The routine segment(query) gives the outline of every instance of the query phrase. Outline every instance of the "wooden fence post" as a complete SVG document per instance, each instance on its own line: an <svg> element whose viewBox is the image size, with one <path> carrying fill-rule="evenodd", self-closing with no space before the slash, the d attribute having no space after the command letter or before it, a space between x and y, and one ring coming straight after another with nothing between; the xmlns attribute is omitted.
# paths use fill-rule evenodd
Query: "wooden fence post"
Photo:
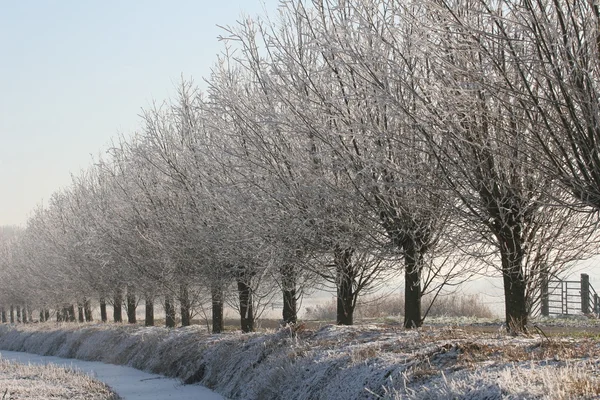
<svg viewBox="0 0 600 400"><path fill-rule="evenodd" d="M547 317L549 316L549 292L548 287L549 285L547 273L542 276L541 287L541 315Z"/></svg>
<svg viewBox="0 0 600 400"><path fill-rule="evenodd" d="M583 314L589 314L590 310L590 293L589 286L590 288L589 279L589 274L581 274L581 310Z"/></svg>

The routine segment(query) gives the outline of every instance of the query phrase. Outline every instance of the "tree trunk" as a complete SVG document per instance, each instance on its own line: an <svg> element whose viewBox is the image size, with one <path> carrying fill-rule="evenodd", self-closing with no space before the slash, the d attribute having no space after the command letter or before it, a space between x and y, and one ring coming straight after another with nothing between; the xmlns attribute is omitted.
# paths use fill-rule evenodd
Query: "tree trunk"
<svg viewBox="0 0 600 400"><path fill-rule="evenodd" d="M46 308L44 311L44 319L45 321L49 321L50 317L50 310Z"/></svg>
<svg viewBox="0 0 600 400"><path fill-rule="evenodd" d="M91 322L93 321L93 317L92 312L91 303L90 299L86 298L84 298L84 311L85 319L87 322Z"/></svg>
<svg viewBox="0 0 600 400"><path fill-rule="evenodd" d="M78 306L78 322L81 323L85 322L84 312L84 308L82 303L79 303Z"/></svg>
<svg viewBox="0 0 600 400"><path fill-rule="evenodd" d="M56 319L57 323L62 322L63 322L64 318L63 311L64 309L57 308L56 313Z"/></svg>
<svg viewBox="0 0 600 400"><path fill-rule="evenodd" d="M2 323L6 323L7 321L7 315L6 310L3 306L1 309L1 321Z"/></svg>
<svg viewBox="0 0 600 400"><path fill-rule="evenodd" d="M12 304L10 307L10 323L15 323L15 312L14 307Z"/></svg>
<svg viewBox="0 0 600 400"><path fill-rule="evenodd" d="M222 333L224 330L224 324L223 313L224 309L223 302L223 291L221 286L217 284L212 284L211 287L212 313L212 333Z"/></svg>
<svg viewBox="0 0 600 400"><path fill-rule="evenodd" d="M165 315L166 313L165 323L166 327L172 328L176 326L176 315L174 303L172 296L168 295L166 296L165 297Z"/></svg>
<svg viewBox="0 0 600 400"><path fill-rule="evenodd" d="M238 287L239 301L239 308L241 320L241 329L243 333L254 332L254 320L252 300L252 290L250 286L242 279L238 279L237 283Z"/></svg>
<svg viewBox="0 0 600 400"><path fill-rule="evenodd" d="M191 323L191 303L189 295L189 291L187 285L181 283L180 288L180 300L181 322L182 326L189 326Z"/></svg>
<svg viewBox="0 0 600 400"><path fill-rule="evenodd" d="M104 297L102 295L99 300L101 317L101 321L105 323L107 322L107 314L106 301Z"/></svg>
<svg viewBox="0 0 600 400"><path fill-rule="evenodd" d="M113 302L114 302L113 307L113 318L114 322L122 322L122 311L123 297L122 292L120 288L119 288L115 290Z"/></svg>
<svg viewBox="0 0 600 400"><path fill-rule="evenodd" d="M421 255L417 248L415 241L411 239L407 239L403 246L405 266L405 306L404 327L407 329L417 328L422 326L421 306Z"/></svg>
<svg viewBox="0 0 600 400"><path fill-rule="evenodd" d="M69 322L75 322L76 318L75 313L75 308L73 304L71 304L68 308Z"/></svg>
<svg viewBox="0 0 600 400"><path fill-rule="evenodd" d="M282 283L283 305L283 310L282 314L284 324L295 324L297 321L297 298L296 287L297 283L296 281L297 277L295 268L290 265L285 265L280 268Z"/></svg>
<svg viewBox="0 0 600 400"><path fill-rule="evenodd" d="M348 248L342 249L337 247L334 251L334 260L336 268L337 305L336 322L339 325L353 325L353 315L355 303L354 299L355 295L353 291L354 273L352 262L353 249Z"/></svg>
<svg viewBox="0 0 600 400"><path fill-rule="evenodd" d="M128 323L133 324L137 323L136 312L136 300L134 288L132 286L128 286L127 291L127 313Z"/></svg>
<svg viewBox="0 0 600 400"><path fill-rule="evenodd" d="M154 326L154 306L153 299L150 295L146 295L145 298L145 326Z"/></svg>
<svg viewBox="0 0 600 400"><path fill-rule="evenodd" d="M522 271L522 265L524 253L522 243L519 226L505 226L501 234L497 235L500 245L500 253L501 257L504 288L505 304L505 313L507 328L511 333L515 333L526 332L528 317L526 297L526 283Z"/></svg>
<svg viewBox="0 0 600 400"><path fill-rule="evenodd" d="M45 316L44 309L41 309L39 312L39 321L41 322L45 322Z"/></svg>
<svg viewBox="0 0 600 400"><path fill-rule="evenodd" d="M17 323L21 323L22 321L21 312L21 308L20 306L16 306L16 313L17 319Z"/></svg>

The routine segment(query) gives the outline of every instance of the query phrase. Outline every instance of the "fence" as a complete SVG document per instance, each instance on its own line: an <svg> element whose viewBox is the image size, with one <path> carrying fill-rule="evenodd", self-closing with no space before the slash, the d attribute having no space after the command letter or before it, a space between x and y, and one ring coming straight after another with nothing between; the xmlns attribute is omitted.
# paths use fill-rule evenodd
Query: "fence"
<svg viewBox="0 0 600 400"><path fill-rule="evenodd" d="M549 279L542 289L541 308L541 313L543 316L558 315L570 315L581 314L588 315L592 314L597 317L600 317L600 299L597 293L589 281L589 275L582 273L580 281L571 281L556 279Z"/></svg>

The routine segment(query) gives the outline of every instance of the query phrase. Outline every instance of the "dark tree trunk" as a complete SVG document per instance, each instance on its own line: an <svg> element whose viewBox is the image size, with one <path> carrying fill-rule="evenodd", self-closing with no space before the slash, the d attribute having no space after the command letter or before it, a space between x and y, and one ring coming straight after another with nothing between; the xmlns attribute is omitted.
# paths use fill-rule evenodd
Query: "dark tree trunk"
<svg viewBox="0 0 600 400"><path fill-rule="evenodd" d="M45 314L43 309L41 309L39 313L39 321L41 322L45 322Z"/></svg>
<svg viewBox="0 0 600 400"><path fill-rule="evenodd" d="M33 310L30 306L28 307L27 308L27 313L28 321L31 323L33 323Z"/></svg>
<svg viewBox="0 0 600 400"><path fill-rule="evenodd" d="M339 325L353 325L353 315L355 304L355 295L353 289L354 277L355 273L352 263L353 250L348 248L345 249L337 248L334 251L334 260L336 268L337 305L336 322Z"/></svg>
<svg viewBox="0 0 600 400"><path fill-rule="evenodd" d="M27 306L23 306L22 309L22 322L24 323L28 323L28 319Z"/></svg>
<svg viewBox="0 0 600 400"><path fill-rule="evenodd" d="M92 312L91 303L90 299L86 298L84 298L84 311L85 319L88 323L89 322L93 321L93 317Z"/></svg>
<svg viewBox="0 0 600 400"><path fill-rule="evenodd" d="M503 272L505 303L506 310L505 314L508 330L513 333L526 332L526 327L528 320L528 314L526 308L526 297L525 292L526 286L522 278L522 274L505 271Z"/></svg>
<svg viewBox="0 0 600 400"><path fill-rule="evenodd" d="M421 306L421 255L414 240L408 239L404 242L405 279L405 306L404 327L407 329L417 328L422 326Z"/></svg>
<svg viewBox="0 0 600 400"><path fill-rule="evenodd" d="M528 317L526 293L526 283L522 271L522 265L524 253L520 229L520 225L510 226L504 225L504 229L497 236L500 243L500 251L502 266L504 288L505 304L505 314L507 329L512 333L526 332L527 328Z"/></svg>
<svg viewBox="0 0 600 400"><path fill-rule="evenodd" d="M294 267L290 265L285 265L280 268L282 282L283 308L282 316L285 324L295 324L297 321L297 297L296 289L297 281L296 271Z"/></svg>
<svg viewBox="0 0 600 400"><path fill-rule="evenodd" d="M44 320L46 321L49 321L50 317L50 311L49 309L45 309L44 312L44 318L45 316Z"/></svg>
<svg viewBox="0 0 600 400"><path fill-rule="evenodd" d="M137 323L136 314L136 301L135 292L133 287L129 286L127 289L127 311L128 323L133 324Z"/></svg>
<svg viewBox="0 0 600 400"><path fill-rule="evenodd" d="M71 304L68 308L69 322L75 322L76 318L75 313L75 308L73 304Z"/></svg>
<svg viewBox="0 0 600 400"><path fill-rule="evenodd" d="M12 304L10 307L10 323L15 323L15 312L14 307Z"/></svg>
<svg viewBox="0 0 600 400"><path fill-rule="evenodd" d="M254 331L254 320L252 300L252 289L245 280L238 279L237 286L238 284L239 304L239 308L241 319L241 328L242 332L246 333Z"/></svg>
<svg viewBox="0 0 600 400"><path fill-rule="evenodd" d="M152 296L146 294L145 299L145 326L154 326L154 305Z"/></svg>
<svg viewBox="0 0 600 400"><path fill-rule="evenodd" d="M22 321L21 312L21 308L20 306L16 306L16 313L17 319L17 323L21 323Z"/></svg>
<svg viewBox="0 0 600 400"><path fill-rule="evenodd" d="M84 309L83 305L84 304L80 303L78 305L78 319L79 323L81 323L85 322Z"/></svg>
<svg viewBox="0 0 600 400"><path fill-rule="evenodd" d="M7 315L6 310L3 306L1 309L1 321L2 323L6 323L7 321Z"/></svg>
<svg viewBox="0 0 600 400"><path fill-rule="evenodd" d="M56 315L56 321L59 322L63 322L63 321L65 318L63 313L64 309L57 308Z"/></svg>
<svg viewBox="0 0 600 400"><path fill-rule="evenodd" d="M107 322L107 314L106 301L104 297L102 295L99 300L101 317L101 321L103 322Z"/></svg>
<svg viewBox="0 0 600 400"><path fill-rule="evenodd" d="M172 328L176 326L176 315L174 301L172 296L168 295L166 296L165 297L165 315L166 313L165 323L166 327Z"/></svg>
<svg viewBox="0 0 600 400"><path fill-rule="evenodd" d="M114 322L122 322L122 311L123 297L122 292L120 288L119 288L115 290L113 302L113 318Z"/></svg>
<svg viewBox="0 0 600 400"><path fill-rule="evenodd" d="M212 333L222 333L224 330L224 324L223 313L224 309L223 304L223 291L221 286L217 284L213 284L211 287L212 313Z"/></svg>
<svg viewBox="0 0 600 400"><path fill-rule="evenodd" d="M184 284L180 284L180 300L181 322L182 326L189 326L191 323L191 304L188 287Z"/></svg>

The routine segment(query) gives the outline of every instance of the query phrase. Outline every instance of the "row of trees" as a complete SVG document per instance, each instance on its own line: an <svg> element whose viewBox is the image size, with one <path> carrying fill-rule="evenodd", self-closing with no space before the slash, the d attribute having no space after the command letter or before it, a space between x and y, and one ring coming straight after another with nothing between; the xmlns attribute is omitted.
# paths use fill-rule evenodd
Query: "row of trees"
<svg viewBox="0 0 600 400"><path fill-rule="evenodd" d="M329 284L337 293L337 323L351 325L358 296L401 273L405 283L405 328L420 327L427 312L421 309L421 295L463 281L484 267L503 276L507 326L521 332L540 298L540 283L596 249L595 225L600 204L600 92L600 18L597 5L590 0L447 0L416 1L374 0L281 1L277 20L249 18L224 31L225 50L216 63L204 94L191 81L181 82L176 98L144 111L141 129L129 138L122 138L43 207L36 210L23 231L3 236L0 302L44 310L78 302L84 315L90 298L98 299L106 320L106 302L113 304L117 321L126 302L131 323L138 298L146 299L146 323L153 323L153 301L163 298L168 324L174 325L175 303L180 304L182 324L189 323L193 310L210 301L214 332L223 330L223 307L234 292L243 331L252 331L256 309L281 291L284 322L297 321L297 303L304 292Z"/></svg>

